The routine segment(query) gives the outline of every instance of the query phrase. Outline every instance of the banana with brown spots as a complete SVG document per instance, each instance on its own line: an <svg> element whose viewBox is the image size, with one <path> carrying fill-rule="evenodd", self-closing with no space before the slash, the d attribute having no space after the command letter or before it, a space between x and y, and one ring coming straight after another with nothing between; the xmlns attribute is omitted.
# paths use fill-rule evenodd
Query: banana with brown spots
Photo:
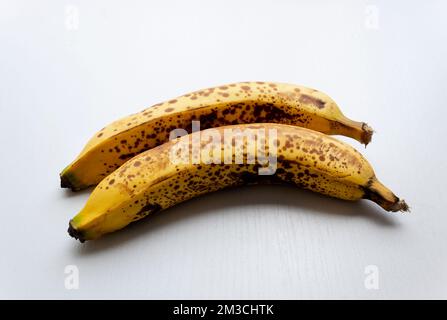
<svg viewBox="0 0 447 320"><path fill-rule="evenodd" d="M287 183L340 199L351 200L370 199L388 211L409 211L405 202L397 197L377 179L371 166L361 154L350 146L327 135L311 130L294 126L278 124L244 124L210 129L202 131L194 138L195 133L176 139L140 154L132 159L106 178L96 187L82 211L70 222L69 234L82 242L98 238L105 234L118 230L157 211L163 210L189 199L225 188L255 183ZM247 139L254 130L265 133L257 136L255 140ZM270 176L261 170L272 167ZM226 135L227 130L231 133L238 131L240 135ZM251 141L256 141L254 147L249 145ZM239 155L242 161L236 161Z"/></svg>
<svg viewBox="0 0 447 320"><path fill-rule="evenodd" d="M264 82L246 82L226 85L197 91L156 105L146 109L141 112L116 121L95 134L78 157L61 173L61 187L80 190L98 183L128 160L138 154L168 141L170 132L174 129L185 129L191 133L191 121L200 120L201 129L229 125L251 123L277 123L294 125L333 135L343 135L353 138L366 145L371 141L372 129L364 123L352 121L344 116L335 102L324 93L305 87L287 84Z"/></svg>

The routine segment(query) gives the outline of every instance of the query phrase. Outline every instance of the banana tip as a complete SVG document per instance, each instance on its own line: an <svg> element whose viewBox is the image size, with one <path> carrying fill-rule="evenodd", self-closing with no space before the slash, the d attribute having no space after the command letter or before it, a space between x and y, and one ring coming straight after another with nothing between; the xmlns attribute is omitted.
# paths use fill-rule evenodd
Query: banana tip
<svg viewBox="0 0 447 320"><path fill-rule="evenodd" d="M65 170L60 174L60 184L61 188L65 188L70 189L74 192L82 190L88 187L88 185L85 185L80 182L72 173Z"/></svg>
<svg viewBox="0 0 447 320"><path fill-rule="evenodd" d="M61 188L70 188L71 190L72 186L72 185L70 181L66 175L61 174L60 177L61 184L60 182Z"/></svg>
<svg viewBox="0 0 447 320"><path fill-rule="evenodd" d="M70 221L68 231L69 235L77 240L78 240L82 243L84 243L86 240L81 232L77 230L73 227L72 223Z"/></svg>

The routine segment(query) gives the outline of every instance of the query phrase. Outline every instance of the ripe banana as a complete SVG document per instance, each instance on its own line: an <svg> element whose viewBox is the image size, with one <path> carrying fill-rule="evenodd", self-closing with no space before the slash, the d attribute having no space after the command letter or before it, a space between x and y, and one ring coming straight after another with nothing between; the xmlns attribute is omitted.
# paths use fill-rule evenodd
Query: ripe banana
<svg viewBox="0 0 447 320"><path fill-rule="evenodd" d="M140 153L168 141L170 131L176 128L184 129L191 133L191 121L199 120L202 129L226 125L250 123L280 123L300 126L329 134L344 135L355 139L366 145L370 142L373 131L367 124L353 121L345 117L332 99L323 93L315 90L295 85L264 82L244 82L206 89L188 94L153 106L135 114L114 122L97 133L87 144L81 153L61 174L61 187L70 188L75 191L83 189L98 183L128 160Z"/></svg>
<svg viewBox="0 0 447 320"><path fill-rule="evenodd" d="M96 187L82 211L70 222L69 234L82 242L98 238L105 234L118 230L153 213L170 207L195 197L229 187L255 183L287 183L337 198L349 200L368 199L375 202L387 211L408 211L408 206L377 180L371 166L358 151L346 144L322 133L300 127L280 124L267 123L265 124L247 124L213 128L181 137L140 154L132 159L106 178ZM250 132L254 131L265 133L257 135L255 147L250 146ZM261 172L262 169L275 166L271 176ZM240 135L228 135L227 131L240 133ZM243 161L236 161L241 153ZM197 150L197 142L200 146Z"/></svg>

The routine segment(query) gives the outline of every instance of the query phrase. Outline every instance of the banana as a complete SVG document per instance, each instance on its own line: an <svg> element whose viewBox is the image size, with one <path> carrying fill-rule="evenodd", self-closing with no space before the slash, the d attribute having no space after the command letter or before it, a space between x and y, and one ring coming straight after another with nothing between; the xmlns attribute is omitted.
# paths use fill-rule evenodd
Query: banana
<svg viewBox="0 0 447 320"><path fill-rule="evenodd" d="M70 221L69 234L82 242L99 238L103 235L120 229L155 212L166 209L189 199L225 188L247 184L266 183L287 183L340 199L351 200L370 199L388 211L408 211L408 205L396 196L377 179L371 166L363 156L352 147L334 138L315 131L295 126L270 123L264 124L246 124L214 128L183 136L140 154L127 162L123 166L107 177L96 187L81 212Z"/></svg>
<svg viewBox="0 0 447 320"><path fill-rule="evenodd" d="M114 122L94 135L77 158L61 172L61 187L77 191L97 184L131 158L140 153L168 141L170 131L175 128L185 129L191 132L191 121L199 120L202 129L226 125L253 123L278 123L295 125L319 131L328 134L344 135L355 139L366 145L370 142L373 131L367 124L353 121L345 117L332 99L319 91L295 85L265 82L244 82L201 90L155 105L135 114Z"/></svg>

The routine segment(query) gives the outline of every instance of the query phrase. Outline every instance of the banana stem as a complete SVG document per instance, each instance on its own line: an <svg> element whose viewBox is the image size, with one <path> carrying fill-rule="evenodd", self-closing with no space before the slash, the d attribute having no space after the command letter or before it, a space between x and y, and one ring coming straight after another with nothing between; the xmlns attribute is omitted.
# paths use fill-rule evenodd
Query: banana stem
<svg viewBox="0 0 447 320"><path fill-rule="evenodd" d="M366 146L371 142L372 137L374 130L367 124L363 122L359 122L351 120L348 118L344 117L339 121L340 127L340 132L337 132L337 134L345 135L357 140Z"/></svg>
<svg viewBox="0 0 447 320"><path fill-rule="evenodd" d="M385 186L379 181L375 178L372 178L365 189L365 193L364 198L372 201L376 203L386 210L392 212L409 212L410 208L403 199L400 199Z"/></svg>

